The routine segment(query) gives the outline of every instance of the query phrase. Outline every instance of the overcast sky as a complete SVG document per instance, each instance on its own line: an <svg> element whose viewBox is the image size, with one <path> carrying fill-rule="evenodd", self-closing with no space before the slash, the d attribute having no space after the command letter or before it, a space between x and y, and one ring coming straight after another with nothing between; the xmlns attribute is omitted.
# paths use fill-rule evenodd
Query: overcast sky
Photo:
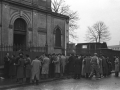
<svg viewBox="0 0 120 90"><path fill-rule="evenodd" d="M106 25L107 27L108 25L108 30L110 31L111 35L111 40L107 42L109 46L110 45L118 45L120 40L120 0L65 0L67 4L71 6L71 10L77 11L80 19L78 23L79 25L79 29L76 31L79 38L78 37L78 41L73 41L76 43L84 43L85 41L85 37L86 31L88 26L91 26L98 21L103 21Z"/></svg>

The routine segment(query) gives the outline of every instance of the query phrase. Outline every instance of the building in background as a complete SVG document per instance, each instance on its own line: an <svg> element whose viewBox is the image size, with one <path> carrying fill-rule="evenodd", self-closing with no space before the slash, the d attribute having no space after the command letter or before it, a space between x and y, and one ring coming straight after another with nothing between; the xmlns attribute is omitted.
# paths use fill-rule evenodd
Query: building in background
<svg viewBox="0 0 120 90"><path fill-rule="evenodd" d="M0 0L0 45L11 45L9 46L23 45L28 48L31 46L34 47L38 47L37 50L40 47L47 47L47 52L50 53L64 53L67 51L65 51L67 46L65 45L68 43L69 39L68 35L69 31L69 17L64 15L59 14L51 12L51 0ZM13 50L14 52L14 48L12 47L11 47L11 51Z"/></svg>
<svg viewBox="0 0 120 90"><path fill-rule="evenodd" d="M108 46L108 48L113 50L120 51L120 45L111 45L113 46Z"/></svg>

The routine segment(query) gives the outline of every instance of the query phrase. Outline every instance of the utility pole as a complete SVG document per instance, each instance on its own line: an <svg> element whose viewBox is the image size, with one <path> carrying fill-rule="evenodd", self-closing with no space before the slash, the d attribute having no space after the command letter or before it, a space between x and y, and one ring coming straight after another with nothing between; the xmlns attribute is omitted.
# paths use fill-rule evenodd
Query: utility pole
<svg viewBox="0 0 120 90"><path fill-rule="evenodd" d="M46 42L45 46L46 50L46 54L48 54L48 48L47 37L47 12L46 15Z"/></svg>

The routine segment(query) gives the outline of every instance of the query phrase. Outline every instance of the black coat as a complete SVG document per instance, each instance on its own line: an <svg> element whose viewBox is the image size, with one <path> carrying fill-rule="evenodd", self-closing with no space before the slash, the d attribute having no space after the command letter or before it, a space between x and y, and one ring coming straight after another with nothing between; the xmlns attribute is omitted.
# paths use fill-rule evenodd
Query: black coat
<svg viewBox="0 0 120 90"><path fill-rule="evenodd" d="M77 58L76 58L74 62L74 73L77 74L81 74L82 66L82 60L81 60Z"/></svg>
<svg viewBox="0 0 120 90"><path fill-rule="evenodd" d="M70 56L68 60L68 71L69 73L74 72L74 66L75 56Z"/></svg>
<svg viewBox="0 0 120 90"><path fill-rule="evenodd" d="M16 75L16 65L14 65L15 63L16 58L15 60L15 58L11 58L10 63L9 69L9 73L10 77L12 74L13 76Z"/></svg>
<svg viewBox="0 0 120 90"><path fill-rule="evenodd" d="M104 74L106 74L107 76L108 72L108 66L106 58L102 58L103 60L102 61L103 73Z"/></svg>
<svg viewBox="0 0 120 90"><path fill-rule="evenodd" d="M10 61L10 57L6 57L5 55L4 60L4 76L7 77L9 76L9 67Z"/></svg>
<svg viewBox="0 0 120 90"><path fill-rule="evenodd" d="M52 79L54 77L55 71L55 64L53 63L54 59L54 57L51 57L50 60L49 71L49 75Z"/></svg>

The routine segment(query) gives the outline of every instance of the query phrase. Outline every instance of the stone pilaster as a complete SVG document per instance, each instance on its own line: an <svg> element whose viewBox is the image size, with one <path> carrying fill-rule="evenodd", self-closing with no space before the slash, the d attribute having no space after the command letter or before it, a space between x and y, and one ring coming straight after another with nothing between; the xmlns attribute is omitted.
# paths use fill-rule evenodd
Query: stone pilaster
<svg viewBox="0 0 120 90"><path fill-rule="evenodd" d="M9 28L8 30L9 26L9 22L10 18L9 13L10 8L9 10L9 5L7 3L3 3L2 8L3 9L2 12L2 44L8 45L9 44L8 41L9 41L8 36L9 38L8 34L10 34L8 32Z"/></svg>
<svg viewBox="0 0 120 90"><path fill-rule="evenodd" d="M38 30L37 32L38 28L37 26L38 24L38 12L37 11L33 11L33 19L32 17L33 23L32 22L33 26L32 39L32 44L33 46L37 46L38 42Z"/></svg>

